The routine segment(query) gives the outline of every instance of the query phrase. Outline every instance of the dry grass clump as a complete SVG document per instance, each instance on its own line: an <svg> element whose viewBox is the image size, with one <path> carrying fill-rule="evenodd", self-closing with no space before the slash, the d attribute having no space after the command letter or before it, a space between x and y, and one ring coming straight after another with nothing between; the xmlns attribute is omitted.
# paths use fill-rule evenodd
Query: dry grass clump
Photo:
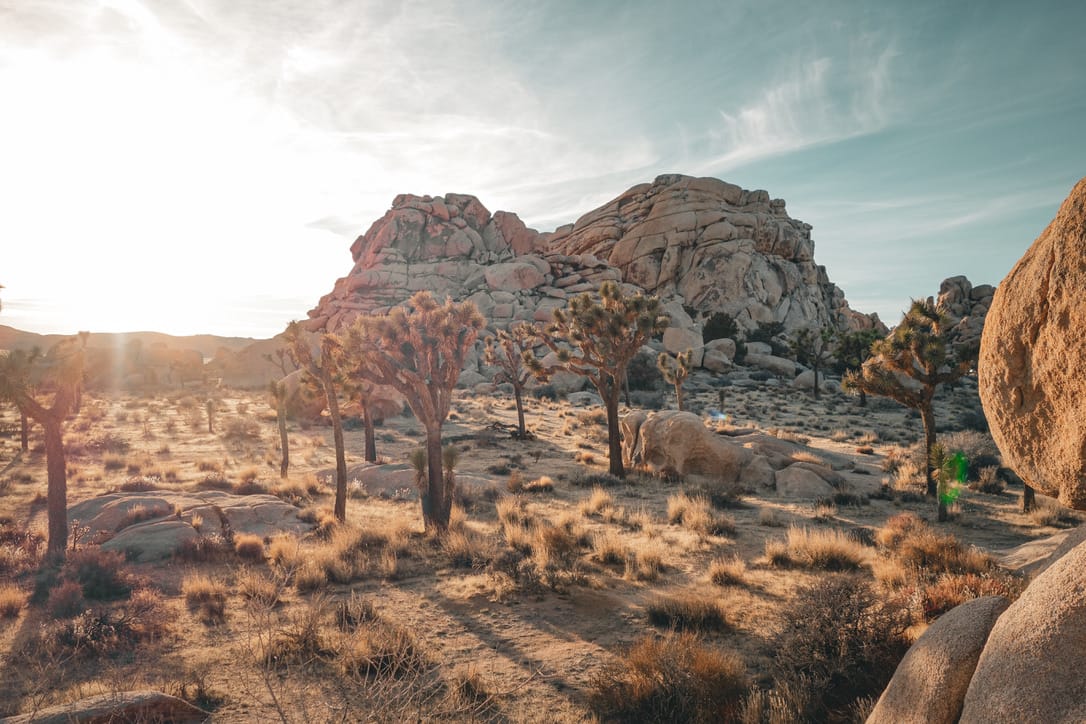
<svg viewBox="0 0 1086 724"><path fill-rule="evenodd" d="M676 630L705 631L723 631L731 628L723 602L719 599L697 591L683 591L675 594L660 595L646 605L646 612L650 623L655 626Z"/></svg>
<svg viewBox="0 0 1086 724"><path fill-rule="evenodd" d="M181 590L189 610L197 614L201 621L207 624L221 623L225 618L226 599L228 591L225 584L204 573L195 573L186 576L182 583Z"/></svg>
<svg viewBox="0 0 1086 724"><path fill-rule="evenodd" d="M20 527L16 526L9 521L1 521L0 526L0 577L14 577L33 568L38 564L44 545L44 540L42 536Z"/></svg>
<svg viewBox="0 0 1086 724"><path fill-rule="evenodd" d="M1005 489L1005 483L998 475L998 466L991 465L978 468L976 475L976 480L972 481L968 484L969 489L978 492L995 495L1001 495Z"/></svg>
<svg viewBox="0 0 1086 724"><path fill-rule="evenodd" d="M449 558L453 566L467 568L481 568L486 566L494 556L495 548L492 540L472 530L463 528L455 529L450 526L450 530L440 539L441 548Z"/></svg>
<svg viewBox="0 0 1086 724"><path fill-rule="evenodd" d="M1037 526L1068 527L1080 524L1082 520L1078 514L1062 505L1054 499L1037 495L1035 499L1035 506L1028 514L1030 521Z"/></svg>
<svg viewBox="0 0 1086 724"><path fill-rule="evenodd" d="M240 559L251 562L262 562L264 559L264 544L263 540L260 536L253 534L239 533L234 535L234 548L235 552Z"/></svg>
<svg viewBox="0 0 1086 724"><path fill-rule="evenodd" d="M246 600L263 607L271 608L279 604L283 590L281 583L256 570L250 569L243 569L237 576L235 582L236 593Z"/></svg>
<svg viewBox="0 0 1086 724"><path fill-rule="evenodd" d="M271 488L269 492L282 500L300 508L310 503L312 499L310 492L303 483L296 481L283 481Z"/></svg>
<svg viewBox="0 0 1086 724"><path fill-rule="evenodd" d="M207 459L197 461L197 470L201 472L209 473L223 473L223 466L221 462Z"/></svg>
<svg viewBox="0 0 1086 724"><path fill-rule="evenodd" d="M553 480L549 477L544 475L525 484L523 488L524 492L536 494L548 492L553 492L554 488Z"/></svg>
<svg viewBox="0 0 1086 724"><path fill-rule="evenodd" d="M741 701L749 686L745 665L737 654L709 646L692 633L670 632L661 637L644 636L615 662L604 666L592 680L591 699L593 708L602 719L609 721L721 722L738 720Z"/></svg>
<svg viewBox="0 0 1086 724"><path fill-rule="evenodd" d="M625 561L624 579L638 581L655 581L666 568L665 559L665 552L663 546L658 543L644 543L630 549Z"/></svg>
<svg viewBox="0 0 1086 724"><path fill-rule="evenodd" d="M925 572L929 575L942 573L963 574L967 573L984 574L995 569L995 561L987 554L973 547L964 545L952 535L936 533L914 513L902 513L892 517L876 532L876 542L888 550L889 554L907 568Z"/></svg>
<svg viewBox="0 0 1086 724"><path fill-rule="evenodd" d="M82 588L83 594L87 599L102 600L113 600L125 597L131 592L133 581L125 566L124 555L118 551L104 551L96 547L90 547L69 552L68 556L60 573L61 580L75 580Z"/></svg>
<svg viewBox="0 0 1086 724"><path fill-rule="evenodd" d="M908 612L901 604L885 600L860 575L836 574L824 578L798 594L790 614L783 617L784 627L772 642L775 655L770 671L774 682L768 696L750 697L744 721L854 721L857 703L882 692L909 646L907 631L912 622Z"/></svg>
<svg viewBox="0 0 1086 724"><path fill-rule="evenodd" d="M812 530L793 526L789 529L786 540L782 543L778 541L766 540L766 556L773 565L794 565L807 568L831 571L857 570L866 562L868 555L864 547L837 529L821 530Z"/></svg>
<svg viewBox="0 0 1086 724"><path fill-rule="evenodd" d="M783 525L779 511L776 508L764 507L759 510L757 522L759 526L774 527L778 527Z"/></svg>
<svg viewBox="0 0 1086 724"><path fill-rule="evenodd" d="M1012 601L1020 596L1026 585L1022 579L1007 575L966 573L968 574L943 574L933 583L920 587L915 595L916 603L924 620L931 621L964 602L976 598L988 596L1002 596Z"/></svg>
<svg viewBox="0 0 1086 724"><path fill-rule="evenodd" d="M714 511L708 499L702 496L691 497L684 492L667 497L667 511L669 523L674 524L679 524L703 538L713 535L732 535L736 530L734 521L730 516Z"/></svg>
<svg viewBox="0 0 1086 724"><path fill-rule="evenodd" d="M60 582L49 591L45 606L46 610L53 619L64 619L74 617L86 609L86 602L83 596L82 586L78 582L71 580L65 580Z"/></svg>
<svg viewBox="0 0 1086 724"><path fill-rule="evenodd" d="M614 499L612 495L602 487L596 485L593 489L589 497L581 501L579 505L579 509L582 514L587 517L591 517L601 515L603 511L614 508Z"/></svg>
<svg viewBox="0 0 1086 724"><path fill-rule="evenodd" d="M120 531L135 524L168 516L172 511L164 505L159 505L148 507L140 503L136 503L129 508L116 526L115 530Z"/></svg>
<svg viewBox="0 0 1086 724"><path fill-rule="evenodd" d="M614 565L624 564L629 553L629 548L616 531L609 529L595 535L593 539L593 559L603 564Z"/></svg>
<svg viewBox="0 0 1086 724"><path fill-rule="evenodd" d="M737 555L729 557L718 557L711 562L708 570L709 578L714 584L721 586L728 586L732 585L739 586L746 585L747 563Z"/></svg>
<svg viewBox="0 0 1086 724"><path fill-rule="evenodd" d="M26 594L17 586L11 583L0 583L0 618L13 618L19 615L26 602Z"/></svg>

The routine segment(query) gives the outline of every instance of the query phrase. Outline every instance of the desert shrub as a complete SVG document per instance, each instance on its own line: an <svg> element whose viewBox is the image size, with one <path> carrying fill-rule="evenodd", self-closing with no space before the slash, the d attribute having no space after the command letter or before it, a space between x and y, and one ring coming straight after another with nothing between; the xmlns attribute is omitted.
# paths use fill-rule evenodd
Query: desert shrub
<svg viewBox="0 0 1086 724"><path fill-rule="evenodd" d="M602 564L620 565L624 563L629 553L628 547L619 535L614 530L606 530L593 537L593 558Z"/></svg>
<svg viewBox="0 0 1086 724"><path fill-rule="evenodd" d="M224 560L232 556L234 552L230 542L220 535L202 535L182 541L174 555L175 559L186 562L199 563L218 561Z"/></svg>
<svg viewBox="0 0 1086 724"><path fill-rule="evenodd" d="M39 562L44 545L44 540L42 536L15 525L9 521L0 522L0 578L14 577L35 567Z"/></svg>
<svg viewBox="0 0 1086 724"><path fill-rule="evenodd" d="M9 583L0 583L0 618L13 618L18 616L26 602L26 594L16 585Z"/></svg>
<svg viewBox="0 0 1086 724"><path fill-rule="evenodd" d="M960 451L968 461L969 479L974 480L981 467L998 466L1002 463L999 450L989 433L972 430L962 430L941 435L940 441L947 451Z"/></svg>
<svg viewBox="0 0 1086 724"><path fill-rule="evenodd" d="M268 493L268 488L263 482L256 480L248 480L250 481L241 480L232 487L232 492L237 495L260 495Z"/></svg>
<svg viewBox="0 0 1086 724"><path fill-rule="evenodd" d="M210 490L231 491L233 486L222 472L209 472L201 480L196 483L197 489Z"/></svg>
<svg viewBox="0 0 1086 724"><path fill-rule="evenodd" d="M115 530L120 531L130 526L146 521L164 517L170 515L172 511L164 505L156 505L151 507L147 507L142 504L138 503L129 508L118 523Z"/></svg>
<svg viewBox="0 0 1086 724"><path fill-rule="evenodd" d="M703 343L707 343L714 340L726 338L734 340L739 340L739 328L734 318L729 314L722 312L716 312L706 320L702 329Z"/></svg>
<svg viewBox="0 0 1086 724"><path fill-rule="evenodd" d="M87 446L91 450L98 453L116 455L124 455L128 453L130 449L130 442L113 431L105 431L94 436Z"/></svg>
<svg viewBox="0 0 1086 724"><path fill-rule="evenodd" d="M957 606L969 600L986 596L1002 596L1012 601L1018 598L1026 584L1022 579L1006 574L993 572L989 573L943 574L933 583L918 587L914 595L916 605L921 616L926 620L931 621Z"/></svg>
<svg viewBox="0 0 1086 724"><path fill-rule="evenodd" d="M309 491L304 484L294 481L281 482L270 489L270 493L284 501L300 508L310 503L312 499Z"/></svg>
<svg viewBox="0 0 1086 724"><path fill-rule="evenodd" d="M630 361L627 368L627 378L629 389L633 391L656 391L664 385L663 377L656 364L656 357L652 355L638 353Z"/></svg>
<svg viewBox="0 0 1086 724"><path fill-rule="evenodd" d="M67 580L60 582L50 590L46 602L46 610L55 619L71 618L85 610L86 604L83 594L82 586L76 581Z"/></svg>
<svg viewBox="0 0 1086 724"><path fill-rule="evenodd" d="M783 525L779 511L774 508L764 507L759 510L757 523L761 526L776 527Z"/></svg>
<svg viewBox="0 0 1086 724"><path fill-rule="evenodd" d="M127 596L131 590L131 577L125 569L124 555L118 551L105 551L97 547L89 547L69 552L61 572L61 580L73 580L79 583L86 598L96 600L113 600Z"/></svg>
<svg viewBox="0 0 1086 724"><path fill-rule="evenodd" d="M910 645L906 633L911 621L903 605L880 600L866 580L856 575L840 574L827 577L801 592L796 598L792 615L784 616L784 627L774 640L775 655L772 668L774 688L788 714L782 721L849 721L850 710L856 700L881 693Z"/></svg>
<svg viewBox="0 0 1086 724"><path fill-rule="evenodd" d="M739 704L748 687L747 674L743 662L737 654L708 646L691 633L669 633L660 638L644 636L613 663L605 665L591 682L591 700L593 708L604 720L658 722L720 722L736 720Z"/></svg>
<svg viewBox="0 0 1086 724"><path fill-rule="evenodd" d="M117 487L120 492L146 492L160 490L159 481L158 477L142 475L144 476L133 476Z"/></svg>
<svg viewBox="0 0 1086 724"><path fill-rule="evenodd" d="M736 555L727 558L719 557L713 560L710 564L708 572L710 581L719 586L738 585L746 585L747 564L743 559Z"/></svg>
<svg viewBox="0 0 1086 724"><path fill-rule="evenodd" d="M720 600L701 593L688 591L675 594L658 596L646 605L646 612L650 623L655 626L677 630L706 631L715 631L728 630L730 626L724 606Z"/></svg>
<svg viewBox="0 0 1086 724"><path fill-rule="evenodd" d="M998 466L992 465L982 467L976 471L976 480L970 482L968 486L971 490L987 494L1000 495L1005 491L1005 483L998 475Z"/></svg>
<svg viewBox="0 0 1086 724"><path fill-rule="evenodd" d="M890 555L900 561L907 568L916 571L918 576L932 578L942 573L959 574L985 574L995 569L995 561L987 554L971 546L965 545L953 535L937 533L918 518L909 514L901 514L890 519L876 535L876 540L888 548Z"/></svg>
<svg viewBox="0 0 1086 724"><path fill-rule="evenodd" d="M589 497L580 502L579 509L582 514L587 517L599 516L603 511L614 506L614 500L612 495L602 487L596 486Z"/></svg>
<svg viewBox="0 0 1086 724"><path fill-rule="evenodd" d="M1037 496L1035 506L1028 514L1031 522L1040 526L1067 527L1078 525L1082 522L1078 514L1065 507L1052 498Z"/></svg>
<svg viewBox="0 0 1086 724"><path fill-rule="evenodd" d="M321 627L326 614L327 602L325 596L319 595L309 601L307 606L292 613L276 628L268 632L261 658L262 665L268 669L279 670L294 665L307 665L319 659L324 660L332 659L335 654Z"/></svg>
<svg viewBox="0 0 1086 724"><path fill-rule="evenodd" d="M234 549L237 556L243 560L253 562L262 562L264 559L264 545L263 540L259 535L240 533L234 536Z"/></svg>
<svg viewBox="0 0 1086 724"><path fill-rule="evenodd" d="M126 462L123 456L111 454L103 457L102 462L104 470L109 471L125 470Z"/></svg>
<svg viewBox="0 0 1086 724"><path fill-rule="evenodd" d="M823 530L811 530L793 526L789 530L782 549L774 548L775 555L770 555L770 541L767 541L766 555L775 565L790 564L806 568L834 571L854 570L860 568L868 557L864 547L837 529Z"/></svg>
<svg viewBox="0 0 1086 724"><path fill-rule="evenodd" d="M628 481L624 480L608 473L584 473L583 472L575 475L570 482L573 487L593 488L597 487L608 488L624 484Z"/></svg>
<svg viewBox="0 0 1086 724"><path fill-rule="evenodd" d="M197 462L197 467L198 471L208 473L223 473L223 467L221 463L216 461L204 459Z"/></svg>
<svg viewBox="0 0 1086 724"><path fill-rule="evenodd" d="M225 584L205 574L197 573L188 576L183 580L181 590L189 610L197 614L202 622L209 624L221 622L225 619L227 588Z"/></svg>
<svg viewBox="0 0 1086 724"><path fill-rule="evenodd" d="M554 486L552 479L545 475L527 483L522 490L527 493L536 493L553 492Z"/></svg>
<svg viewBox="0 0 1086 724"><path fill-rule="evenodd" d="M658 544L642 544L628 553L625 562L624 578L628 580L643 581L653 581L657 580L661 572L665 570L664 553L662 546Z"/></svg>
<svg viewBox="0 0 1086 724"><path fill-rule="evenodd" d="M362 679L377 677L403 678L420 675L434 666L407 629L378 618L355 629L340 652L337 661L342 671L350 676Z"/></svg>
<svg viewBox="0 0 1086 724"><path fill-rule="evenodd" d="M494 547L491 541L475 532L467 529L452 529L441 538L441 548L448 556L453 566L467 568L480 568L487 565L494 553Z"/></svg>
<svg viewBox="0 0 1086 724"><path fill-rule="evenodd" d="M236 443L251 441L259 441L261 437L261 431L259 422L253 418L247 417L232 417L227 419L223 427L222 437L227 440Z"/></svg>
<svg viewBox="0 0 1086 724"><path fill-rule="evenodd" d="M282 590L280 583L255 570L246 569L238 574L235 584L237 593L244 599L257 605L269 608L276 606L280 601Z"/></svg>

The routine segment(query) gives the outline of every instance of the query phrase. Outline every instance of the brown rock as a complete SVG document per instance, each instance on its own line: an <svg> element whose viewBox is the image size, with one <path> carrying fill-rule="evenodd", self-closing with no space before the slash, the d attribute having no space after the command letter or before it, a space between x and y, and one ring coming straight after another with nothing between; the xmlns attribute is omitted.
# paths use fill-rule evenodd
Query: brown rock
<svg viewBox="0 0 1086 724"><path fill-rule="evenodd" d="M763 484L765 474L769 469L760 458L749 450L708 430L698 416L690 412L664 411L647 414L637 425L640 416L627 416L623 432L636 432L636 438L629 450L629 458L632 463L643 463L656 471L670 471L682 476L694 476L727 482L746 481L748 473L755 478L754 483Z"/></svg>
<svg viewBox="0 0 1086 724"><path fill-rule="evenodd" d="M1021 596L998 619L983 650L965 697L961 719L962 724L987 724L991 722L1086 722L1086 671L1079 664L1086 642L1086 544L1081 544L1056 562L1030 584Z"/></svg>
<svg viewBox="0 0 1086 724"><path fill-rule="evenodd" d="M998 595L971 600L956 607L942 616L926 630L908 651L868 719L866 724L953 724L958 721L965 696L982 650L997 619L1008 607L1010 601Z"/></svg>
<svg viewBox="0 0 1086 724"><path fill-rule="evenodd" d="M1076 509L1086 509L1086 410L1081 403L1086 391L1082 370L1086 367L1086 302L1082 301L1086 283L1086 178L1079 182L1062 205L1054 221L1041 234L998 287L985 321L978 367L981 399L994 437L1008 465L1038 491L1058 498L1062 503Z"/></svg>

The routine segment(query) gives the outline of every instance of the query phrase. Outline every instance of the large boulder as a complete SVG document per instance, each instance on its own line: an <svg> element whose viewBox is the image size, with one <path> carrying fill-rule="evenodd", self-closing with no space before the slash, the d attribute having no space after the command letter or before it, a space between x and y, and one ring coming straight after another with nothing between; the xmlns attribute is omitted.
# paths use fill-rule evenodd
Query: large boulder
<svg viewBox="0 0 1086 724"><path fill-rule="evenodd" d="M646 414L630 413L622 426L622 433L634 436L633 445L626 441L629 451L629 461L633 464L643 463L655 471L665 471L687 477L701 478L715 481L766 484L766 471L773 475L765 461L751 451L710 431L698 416L688 412L664 411Z"/></svg>
<svg viewBox="0 0 1086 724"><path fill-rule="evenodd" d="M824 478L808 467L798 464L794 464L776 472L775 477L777 491L782 497L795 498L820 498L833 495L835 489Z"/></svg>
<svg viewBox="0 0 1086 724"><path fill-rule="evenodd" d="M1086 646L1086 544L1081 544L1057 561L1029 585L1020 597L998 619L981 654L965 698L960 721L964 724L986 724L997 721L1016 722L1086 722L1086 671L1077 664Z"/></svg>
<svg viewBox="0 0 1086 724"><path fill-rule="evenodd" d="M893 677L867 720L867 724L956 724L962 709L962 704L982 650L998 617L1010 604L1004 597L991 596L971 600L956 607L942 616L925 631L910 649L898 666Z"/></svg>
<svg viewBox="0 0 1086 724"><path fill-rule="evenodd" d="M38 710L31 714L25 714L3 719L4 724L68 724L72 722L170 722L176 724L195 724L206 721L211 717L209 713L181 699L154 690L139 690L95 695L73 702Z"/></svg>
<svg viewBox="0 0 1086 724"><path fill-rule="evenodd" d="M1086 178L1078 183L1062 205L1054 221L1040 235L997 288L984 327L978 368L981 400L995 440L1006 463L1037 491L1056 497L1069 508L1086 509L1086 413L1081 402L1086 393L1086 303L1082 294L1086 287Z"/></svg>

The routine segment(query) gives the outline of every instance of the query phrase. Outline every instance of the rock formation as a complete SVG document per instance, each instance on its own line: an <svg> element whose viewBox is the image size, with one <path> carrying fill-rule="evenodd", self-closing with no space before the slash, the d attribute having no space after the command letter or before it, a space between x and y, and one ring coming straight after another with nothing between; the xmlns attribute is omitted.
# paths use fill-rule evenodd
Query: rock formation
<svg viewBox="0 0 1086 724"><path fill-rule="evenodd" d="M1000 285L987 316L978 366L981 398L995 440L1006 463L1031 486L1073 508L1086 510L1086 412L1081 404L1084 388L1083 371L1086 367L1086 306L1082 303L1086 282L1086 178L1078 183L1062 205L1054 221L1042 232Z"/></svg>
<svg viewBox="0 0 1086 724"><path fill-rule="evenodd" d="M751 331L762 325L777 325L786 332L829 325L842 329L857 329L880 325L876 317L854 313L814 259L809 225L788 217L782 200L771 200L765 191L748 191L716 179L666 175L633 188L573 223L546 234L527 228L515 214L500 211L491 214L476 197L454 193L439 197L404 195L395 198L391 209L351 246L354 266L309 313L309 331L339 331L360 313L381 313L421 289L475 302L493 328L517 321L545 321L574 294L596 291L604 280L623 281L629 290L659 295L673 323L664 336L664 348L677 353L694 346L697 365L707 361L718 370L726 367L731 357L719 345L710 356L702 352L701 324L716 312L731 315L741 330ZM470 360L468 370L479 372L477 355Z"/></svg>

